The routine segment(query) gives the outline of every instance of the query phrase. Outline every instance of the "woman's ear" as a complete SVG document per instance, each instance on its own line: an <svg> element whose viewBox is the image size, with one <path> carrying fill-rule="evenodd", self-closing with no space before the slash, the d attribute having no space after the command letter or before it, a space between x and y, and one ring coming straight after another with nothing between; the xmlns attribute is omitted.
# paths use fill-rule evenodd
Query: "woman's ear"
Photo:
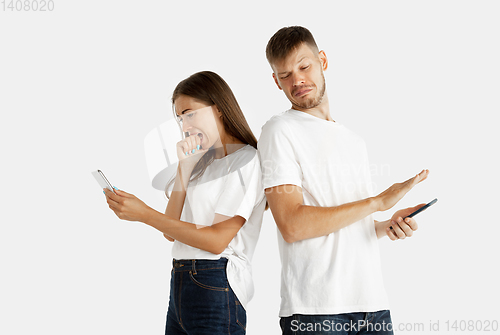
<svg viewBox="0 0 500 335"><path fill-rule="evenodd" d="M220 112L220 111L216 105L213 105L215 115L220 118L222 118L222 112Z"/></svg>

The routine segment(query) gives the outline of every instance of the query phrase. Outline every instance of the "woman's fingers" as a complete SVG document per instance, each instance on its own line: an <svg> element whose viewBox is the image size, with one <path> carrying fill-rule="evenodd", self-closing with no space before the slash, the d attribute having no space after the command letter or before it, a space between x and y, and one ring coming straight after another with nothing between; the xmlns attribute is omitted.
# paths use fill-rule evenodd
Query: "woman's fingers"
<svg viewBox="0 0 500 335"><path fill-rule="evenodd" d="M130 194L122 190L120 190L115 187L114 187L116 194L119 196L127 198L131 198L136 197L132 194Z"/></svg>
<svg viewBox="0 0 500 335"><path fill-rule="evenodd" d="M183 151L185 157L186 156L192 155L196 153L202 149L201 146L201 141L199 137L197 136L190 136L181 141L182 153Z"/></svg>
<svg viewBox="0 0 500 335"><path fill-rule="evenodd" d="M191 139L192 148L196 148L200 145L201 141L200 142L200 137L196 135L197 136L192 136L188 137Z"/></svg>
<svg viewBox="0 0 500 335"><path fill-rule="evenodd" d="M109 190L110 189L105 188L104 191L107 198L109 200L113 202L118 203L120 199L120 196L116 194Z"/></svg>
<svg viewBox="0 0 500 335"><path fill-rule="evenodd" d="M185 152L185 155L187 155L189 150L189 145L184 139L182 142L182 150L184 154Z"/></svg>

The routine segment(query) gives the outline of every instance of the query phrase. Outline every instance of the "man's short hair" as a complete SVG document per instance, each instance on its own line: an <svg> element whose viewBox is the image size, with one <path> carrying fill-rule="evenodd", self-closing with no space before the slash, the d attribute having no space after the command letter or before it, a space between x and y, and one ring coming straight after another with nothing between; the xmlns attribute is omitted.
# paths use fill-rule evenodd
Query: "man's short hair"
<svg viewBox="0 0 500 335"><path fill-rule="evenodd" d="M313 37L313 36L309 30L300 26L291 26L282 28L273 35L269 41L266 48L266 58L271 65L286 58L289 54L303 43L306 43L313 51L318 52L319 50Z"/></svg>

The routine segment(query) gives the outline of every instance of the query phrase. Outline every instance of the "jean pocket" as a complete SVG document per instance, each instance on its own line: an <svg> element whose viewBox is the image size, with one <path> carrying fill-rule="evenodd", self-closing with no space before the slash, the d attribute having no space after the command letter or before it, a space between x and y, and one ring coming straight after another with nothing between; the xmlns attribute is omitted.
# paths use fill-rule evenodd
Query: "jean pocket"
<svg viewBox="0 0 500 335"><path fill-rule="evenodd" d="M206 270L196 271L196 275L191 271L189 271L190 278L193 283L202 288L210 290L217 291L228 292L229 290L227 283L227 280L225 274L225 270L215 272Z"/></svg>
<svg viewBox="0 0 500 335"><path fill-rule="evenodd" d="M246 315L246 311L239 301L237 299L235 302L236 311L235 316L236 314L236 321L245 331L246 329L246 324L247 320Z"/></svg>

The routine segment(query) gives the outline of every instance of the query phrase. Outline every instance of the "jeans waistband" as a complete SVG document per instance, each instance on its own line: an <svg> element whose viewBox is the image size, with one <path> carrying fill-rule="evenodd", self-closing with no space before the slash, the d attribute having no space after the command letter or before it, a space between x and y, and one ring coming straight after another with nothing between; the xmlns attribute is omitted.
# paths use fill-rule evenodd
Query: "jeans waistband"
<svg viewBox="0 0 500 335"><path fill-rule="evenodd" d="M211 269L220 268L225 268L228 261L228 258L221 258L217 260L193 259L188 260L184 259L180 260L173 259L172 264L174 271L193 271L195 274L197 270Z"/></svg>

